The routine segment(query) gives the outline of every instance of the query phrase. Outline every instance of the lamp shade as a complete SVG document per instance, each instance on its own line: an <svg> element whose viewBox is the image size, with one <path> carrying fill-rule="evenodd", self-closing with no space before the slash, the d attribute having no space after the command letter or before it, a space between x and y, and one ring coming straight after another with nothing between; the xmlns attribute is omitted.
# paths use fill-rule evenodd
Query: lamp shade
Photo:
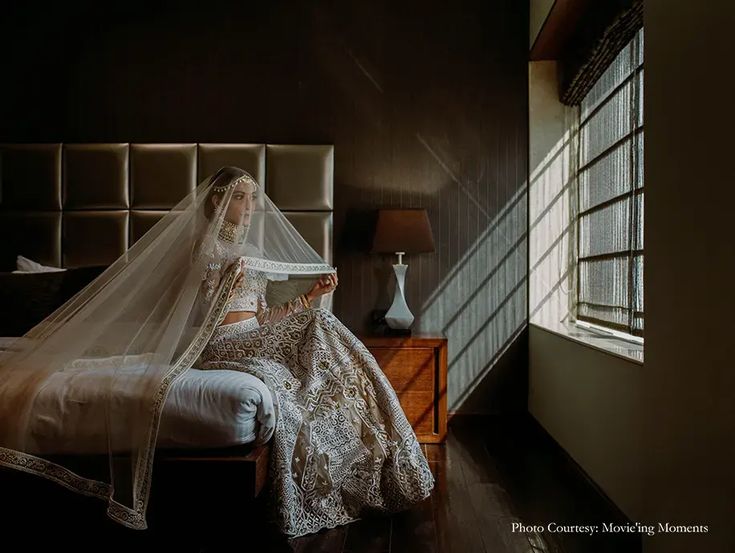
<svg viewBox="0 0 735 553"><path fill-rule="evenodd" d="M394 253L398 252L413 253L434 252L434 240L426 209L379 209L372 249L372 253Z"/></svg>

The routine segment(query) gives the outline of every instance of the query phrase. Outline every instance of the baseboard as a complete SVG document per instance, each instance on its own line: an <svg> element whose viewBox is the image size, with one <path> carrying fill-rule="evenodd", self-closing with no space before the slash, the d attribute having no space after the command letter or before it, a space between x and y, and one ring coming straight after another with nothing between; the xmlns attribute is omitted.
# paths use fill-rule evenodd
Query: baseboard
<svg viewBox="0 0 735 553"><path fill-rule="evenodd" d="M479 420L491 418L518 417L526 416L527 412L521 412L483 413L476 413L457 411L449 411L447 415L448 424L454 417L458 420L478 421Z"/></svg>
<svg viewBox="0 0 735 553"><path fill-rule="evenodd" d="M598 495L615 519L625 523L634 523L605 492L585 470L569 453L543 426L531 413L527 413L527 418L529 425L561 455L576 474L585 481L588 486Z"/></svg>
<svg viewBox="0 0 735 553"><path fill-rule="evenodd" d="M595 495L599 496L606 509L610 512L611 519L625 523L633 522L604 491L574 458L556 440L530 412L516 413L489 414L481 413L464 413L460 411L448 412L448 424L460 424L465 421L475 424L484 420L492 419L497 420L501 419L514 420L528 424L529 430L535 433L554 450L569 468L588 485Z"/></svg>

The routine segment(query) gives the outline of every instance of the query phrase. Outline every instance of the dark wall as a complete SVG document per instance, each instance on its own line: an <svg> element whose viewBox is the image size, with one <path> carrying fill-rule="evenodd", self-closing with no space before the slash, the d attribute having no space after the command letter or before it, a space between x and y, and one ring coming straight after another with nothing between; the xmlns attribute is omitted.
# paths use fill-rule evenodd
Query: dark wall
<svg viewBox="0 0 735 553"><path fill-rule="evenodd" d="M735 119L735 81L727 76L732 65L732 35L735 24L735 2L720 0L703 4L645 0L644 92L646 201L644 230L646 255L644 281L646 318L645 366L641 373L644 411L641 420L641 494L645 500L642 521L692 520L708 526L708 533L660 533L644 541L645 553L735 552L735 476L732 469L735 465L735 356L733 351L735 291L735 242L733 238L733 207L735 203L732 124ZM682 252L697 252L684 262Z"/></svg>
<svg viewBox="0 0 735 553"><path fill-rule="evenodd" d="M391 293L391 257L375 257L363 252L369 234L372 210L382 206L427 207L437 243L437 253L408 257L408 301L420 321L421 307L527 180L527 83L528 3L516 0L283 2L268 0L257 2L150 3L144 10L134 2L37 6L19 2L8 4L2 21L3 85L0 89L0 141L333 143L335 147L335 258L341 285L335 296L335 311L352 330L363 329L372 309L389 307Z"/></svg>

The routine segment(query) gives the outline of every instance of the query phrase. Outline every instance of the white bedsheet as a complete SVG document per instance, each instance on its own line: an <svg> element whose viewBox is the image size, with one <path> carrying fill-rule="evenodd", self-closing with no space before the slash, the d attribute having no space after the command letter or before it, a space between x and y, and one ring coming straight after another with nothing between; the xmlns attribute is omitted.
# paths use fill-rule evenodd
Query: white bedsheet
<svg viewBox="0 0 735 553"><path fill-rule="evenodd" d="M276 415L271 392L260 379L250 374L227 370L207 370L189 369L172 386L163 409L158 445L162 447L219 447L251 443L265 443L270 439L275 428Z"/></svg>
<svg viewBox="0 0 735 553"><path fill-rule="evenodd" d="M172 384L162 411L157 442L158 447L173 448L209 448L226 447L250 443L265 443L273 434L277 416L272 395L261 380L249 374L226 370L207 370L189 369ZM105 403L108 395L110 372L104 368L79 367L58 372L52 375L43 386L34 403L34 418L29 422L35 445L31 446L36 453L98 453L106 451L106 412ZM136 398L131 384L142 369L132 364L116 374L116 378L122 378L124 394L116 394L114 400L109 402L112 424L113 444L129 444L124 421ZM0 338L0 349L11 344L13 339Z"/></svg>

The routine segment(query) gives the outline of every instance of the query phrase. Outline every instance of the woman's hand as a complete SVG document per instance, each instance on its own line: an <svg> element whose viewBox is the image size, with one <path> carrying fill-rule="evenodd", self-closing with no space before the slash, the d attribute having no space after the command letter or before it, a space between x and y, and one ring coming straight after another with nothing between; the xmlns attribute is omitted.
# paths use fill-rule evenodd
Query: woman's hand
<svg viewBox="0 0 735 553"><path fill-rule="evenodd" d="M338 284L338 277L336 273L323 275L318 280L306 294L307 298L311 301L324 294L334 291Z"/></svg>

